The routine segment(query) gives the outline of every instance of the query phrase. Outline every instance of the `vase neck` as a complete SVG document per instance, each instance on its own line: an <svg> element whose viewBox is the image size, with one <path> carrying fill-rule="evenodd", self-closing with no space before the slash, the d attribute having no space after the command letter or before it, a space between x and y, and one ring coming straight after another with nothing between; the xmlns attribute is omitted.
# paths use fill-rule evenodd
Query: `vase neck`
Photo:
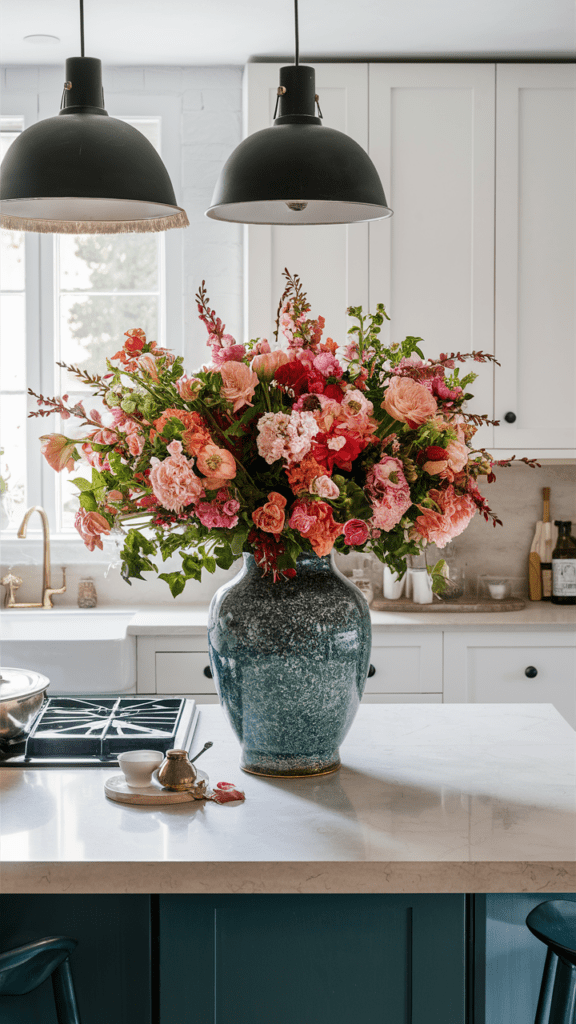
<svg viewBox="0 0 576 1024"><path fill-rule="evenodd" d="M298 575L311 572L324 572L332 570L332 564L333 554L320 557L310 551L299 555L296 562L296 569ZM244 566L246 571L250 573L256 573L260 576L263 575L259 566L258 566L252 553L243 553Z"/></svg>

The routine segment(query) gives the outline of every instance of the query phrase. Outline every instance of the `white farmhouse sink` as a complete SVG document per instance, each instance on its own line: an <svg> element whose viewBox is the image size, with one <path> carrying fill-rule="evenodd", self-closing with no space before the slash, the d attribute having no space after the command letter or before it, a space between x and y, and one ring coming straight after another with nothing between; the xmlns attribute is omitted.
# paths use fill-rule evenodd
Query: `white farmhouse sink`
<svg viewBox="0 0 576 1024"><path fill-rule="evenodd" d="M127 626L136 613L132 610L94 609L54 609L48 610L33 609L21 610L4 609L0 617L0 661L2 665L35 670L44 673L50 680L50 693L111 693L134 690L136 681L135 636L127 636Z"/></svg>

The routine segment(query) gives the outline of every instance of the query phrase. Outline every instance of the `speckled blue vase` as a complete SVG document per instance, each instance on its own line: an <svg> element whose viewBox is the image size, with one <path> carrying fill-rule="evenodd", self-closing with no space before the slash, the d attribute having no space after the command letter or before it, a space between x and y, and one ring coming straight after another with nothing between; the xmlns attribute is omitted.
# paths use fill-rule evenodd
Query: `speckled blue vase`
<svg viewBox="0 0 576 1024"><path fill-rule="evenodd" d="M240 766L248 772L270 776L310 776L335 771L340 765L339 746L348 732L361 700L368 671L371 646L371 623L368 605L360 591L335 567L331 556L300 555L295 578L273 583L270 576L263 577L252 555L245 554L243 570L213 596L209 611L208 634L211 667L220 700L242 745Z"/></svg>

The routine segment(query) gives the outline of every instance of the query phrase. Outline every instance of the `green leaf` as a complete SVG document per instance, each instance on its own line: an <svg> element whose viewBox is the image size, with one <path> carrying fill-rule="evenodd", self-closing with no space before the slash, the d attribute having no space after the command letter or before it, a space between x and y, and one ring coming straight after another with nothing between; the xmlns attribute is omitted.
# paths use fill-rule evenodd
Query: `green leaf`
<svg viewBox="0 0 576 1024"><path fill-rule="evenodd" d="M235 559L235 555L233 553L231 544L229 543L223 545L218 545L214 550L215 561L219 568L225 569L229 569L232 565Z"/></svg>
<svg viewBox="0 0 576 1024"><path fill-rule="evenodd" d="M164 573L159 575L159 578L167 582L169 586L171 593L174 598L178 596L185 589L186 580L182 574L178 572L172 572L170 573Z"/></svg>
<svg viewBox="0 0 576 1024"><path fill-rule="evenodd" d="M182 556L182 569L187 580L191 578L200 581L202 572L202 563L197 556L190 554Z"/></svg>
<svg viewBox="0 0 576 1024"><path fill-rule="evenodd" d="M96 500L92 491L84 491L80 493L79 499L80 505L85 509L89 511L97 511L98 507Z"/></svg>
<svg viewBox="0 0 576 1024"><path fill-rule="evenodd" d="M92 484L84 478L80 477L72 480L71 483L75 486L81 491L92 490Z"/></svg>

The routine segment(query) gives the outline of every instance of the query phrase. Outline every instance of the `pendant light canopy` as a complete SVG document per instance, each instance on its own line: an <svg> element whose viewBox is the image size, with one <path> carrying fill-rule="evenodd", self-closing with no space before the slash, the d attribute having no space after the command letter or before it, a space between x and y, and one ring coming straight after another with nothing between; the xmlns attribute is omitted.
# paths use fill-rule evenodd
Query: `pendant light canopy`
<svg viewBox="0 0 576 1024"><path fill-rule="evenodd" d="M281 68L277 107L278 113L273 126L255 133L239 144L223 167L206 216L218 220L259 224L311 224L352 223L384 219L391 215L377 170L367 153L353 140L343 133L323 126L315 89L315 72L313 68L299 65L297 0L295 0L296 64Z"/></svg>
<svg viewBox="0 0 576 1024"><path fill-rule="evenodd" d="M101 60L84 56L82 0L80 0L82 56L66 60L66 80L59 114L30 126L11 145L0 167L0 223L3 228L23 231L82 234L130 232L159 232L174 227L186 227L189 223L185 211L178 207L168 172L153 145L131 125L109 116L104 108Z"/></svg>

